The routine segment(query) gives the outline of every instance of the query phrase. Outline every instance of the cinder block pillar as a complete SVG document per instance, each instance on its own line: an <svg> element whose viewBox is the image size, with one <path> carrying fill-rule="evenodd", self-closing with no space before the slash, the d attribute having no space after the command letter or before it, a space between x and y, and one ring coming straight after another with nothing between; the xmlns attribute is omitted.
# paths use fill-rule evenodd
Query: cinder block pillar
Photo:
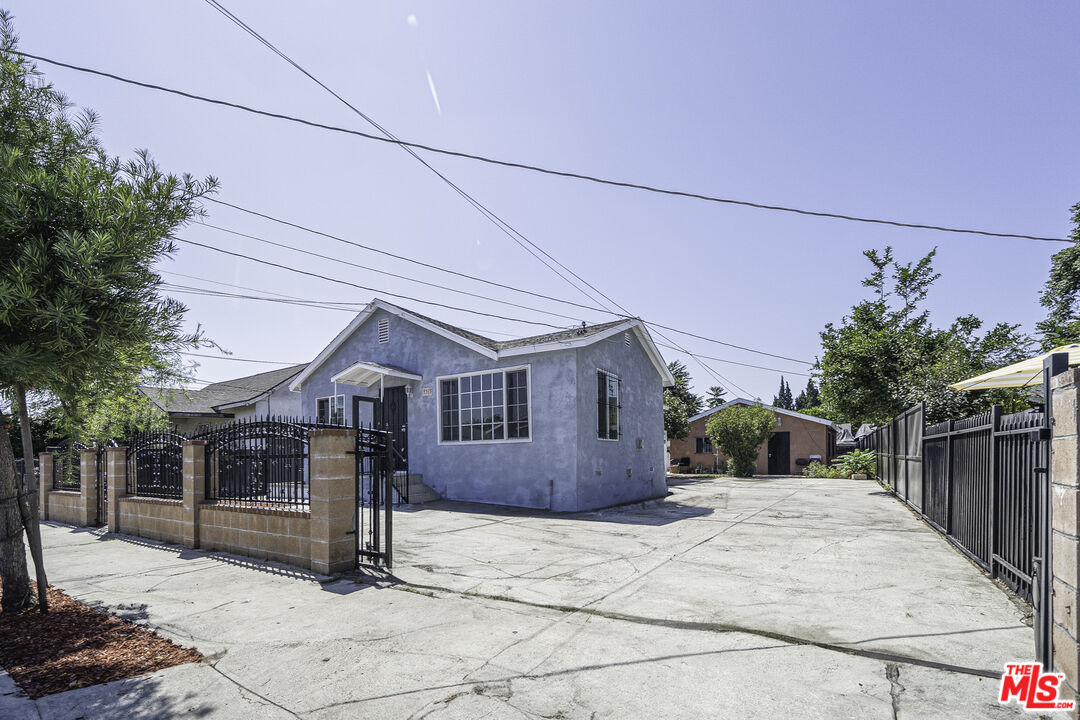
<svg viewBox="0 0 1080 720"><path fill-rule="evenodd" d="M39 454L38 472L40 520L44 521L49 519L49 494L52 490L53 472L53 465L54 459L52 453L44 452ZM32 468L26 470L32 477ZM27 484L29 490L29 481Z"/></svg>
<svg viewBox="0 0 1080 720"><path fill-rule="evenodd" d="M108 477L107 520L109 532L115 533L120 532L120 499L126 496L127 480L127 447L106 448L106 457Z"/></svg>
<svg viewBox="0 0 1080 720"><path fill-rule="evenodd" d="M188 548L199 548L199 507L205 497L205 440L188 440L183 443L183 508L182 523L183 545Z"/></svg>
<svg viewBox="0 0 1080 720"><path fill-rule="evenodd" d="M309 497L311 515L310 534L311 570L328 575L356 568L355 539L352 534L356 505L355 458L349 453L356 449L353 431L346 429L322 429L309 431L310 482Z"/></svg>
<svg viewBox="0 0 1080 720"><path fill-rule="evenodd" d="M1064 674L1073 694L1080 688L1080 575L1080 482L1080 416L1080 369L1074 368L1052 379L1052 405L1054 422L1051 442L1052 558L1053 580L1053 653L1055 669Z"/></svg>
<svg viewBox="0 0 1080 720"><path fill-rule="evenodd" d="M97 450L92 448L80 451L80 493L81 497L80 522L81 526L90 526L96 523L98 495L97 476Z"/></svg>

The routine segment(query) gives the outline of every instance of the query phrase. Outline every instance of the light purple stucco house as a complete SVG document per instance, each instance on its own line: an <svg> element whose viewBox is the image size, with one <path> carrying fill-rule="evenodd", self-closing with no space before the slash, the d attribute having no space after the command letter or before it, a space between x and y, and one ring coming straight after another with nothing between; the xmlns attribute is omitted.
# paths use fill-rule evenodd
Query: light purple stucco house
<svg viewBox="0 0 1080 720"><path fill-rule="evenodd" d="M407 457L408 469L443 498L565 511L592 509L666 495L662 390L674 381L642 321L630 319L508 341L496 341L376 299L354 318L288 385L301 395L302 414L323 421L348 424L384 422Z"/></svg>

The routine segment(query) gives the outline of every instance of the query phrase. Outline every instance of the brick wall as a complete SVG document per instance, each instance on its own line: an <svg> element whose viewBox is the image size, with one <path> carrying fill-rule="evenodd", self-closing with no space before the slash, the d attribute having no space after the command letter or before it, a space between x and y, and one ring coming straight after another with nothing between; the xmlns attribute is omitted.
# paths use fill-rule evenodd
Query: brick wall
<svg viewBox="0 0 1080 720"><path fill-rule="evenodd" d="M307 568L311 567L310 548L310 513L291 511L274 511L270 513L260 509L205 503L200 506L200 548L207 550L224 551L260 559L267 559Z"/></svg>
<svg viewBox="0 0 1080 720"><path fill-rule="evenodd" d="M46 505L48 509L48 516L40 519L74 525L81 525L84 517L82 498L79 491L60 491L51 489L46 491L47 495Z"/></svg>
<svg viewBox="0 0 1080 720"><path fill-rule="evenodd" d="M183 505L181 500L134 497L119 498L119 515L120 525L119 532L164 542L180 544L183 539Z"/></svg>

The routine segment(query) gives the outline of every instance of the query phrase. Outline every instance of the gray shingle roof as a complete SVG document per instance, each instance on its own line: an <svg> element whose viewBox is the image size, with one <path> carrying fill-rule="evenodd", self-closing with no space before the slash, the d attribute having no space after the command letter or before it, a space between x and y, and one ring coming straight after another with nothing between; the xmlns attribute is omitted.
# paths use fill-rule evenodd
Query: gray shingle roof
<svg viewBox="0 0 1080 720"><path fill-rule="evenodd" d="M219 415L216 407L252 400L293 377L305 368L306 363L211 384L196 390L142 386L138 389L148 397L162 410L169 413L188 413L208 415Z"/></svg>

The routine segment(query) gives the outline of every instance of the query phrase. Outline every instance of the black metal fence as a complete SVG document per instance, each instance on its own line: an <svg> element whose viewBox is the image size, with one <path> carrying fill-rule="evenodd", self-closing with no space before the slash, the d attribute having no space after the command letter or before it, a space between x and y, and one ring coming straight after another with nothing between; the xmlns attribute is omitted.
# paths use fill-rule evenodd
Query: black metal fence
<svg viewBox="0 0 1080 720"><path fill-rule="evenodd" d="M80 442L66 443L59 446L46 448L46 452L53 453L53 465L52 486L54 490L79 491L81 487L81 457L80 452L87 447Z"/></svg>
<svg viewBox="0 0 1080 720"><path fill-rule="evenodd" d="M127 442L127 474L126 491L128 495L172 499L183 499L182 444L186 438L170 431L146 431L134 434Z"/></svg>
<svg viewBox="0 0 1080 720"><path fill-rule="evenodd" d="M205 499L209 501L223 501L242 504L301 508L309 503L309 474L308 431L314 426L292 418L274 418L241 420L207 429L199 433L195 438L205 440Z"/></svg>
<svg viewBox="0 0 1080 720"><path fill-rule="evenodd" d="M1049 439L1039 430L1045 427L1045 414L1034 411L1003 415L1000 405L973 417L942 422L928 427L924 425L925 407L919 404L860 440L860 448L876 451L879 478L893 487L895 493L974 561L1007 584L1022 598L1032 600L1033 558L1037 555L1038 530L1045 521L1038 498L1038 475L1049 463Z"/></svg>

